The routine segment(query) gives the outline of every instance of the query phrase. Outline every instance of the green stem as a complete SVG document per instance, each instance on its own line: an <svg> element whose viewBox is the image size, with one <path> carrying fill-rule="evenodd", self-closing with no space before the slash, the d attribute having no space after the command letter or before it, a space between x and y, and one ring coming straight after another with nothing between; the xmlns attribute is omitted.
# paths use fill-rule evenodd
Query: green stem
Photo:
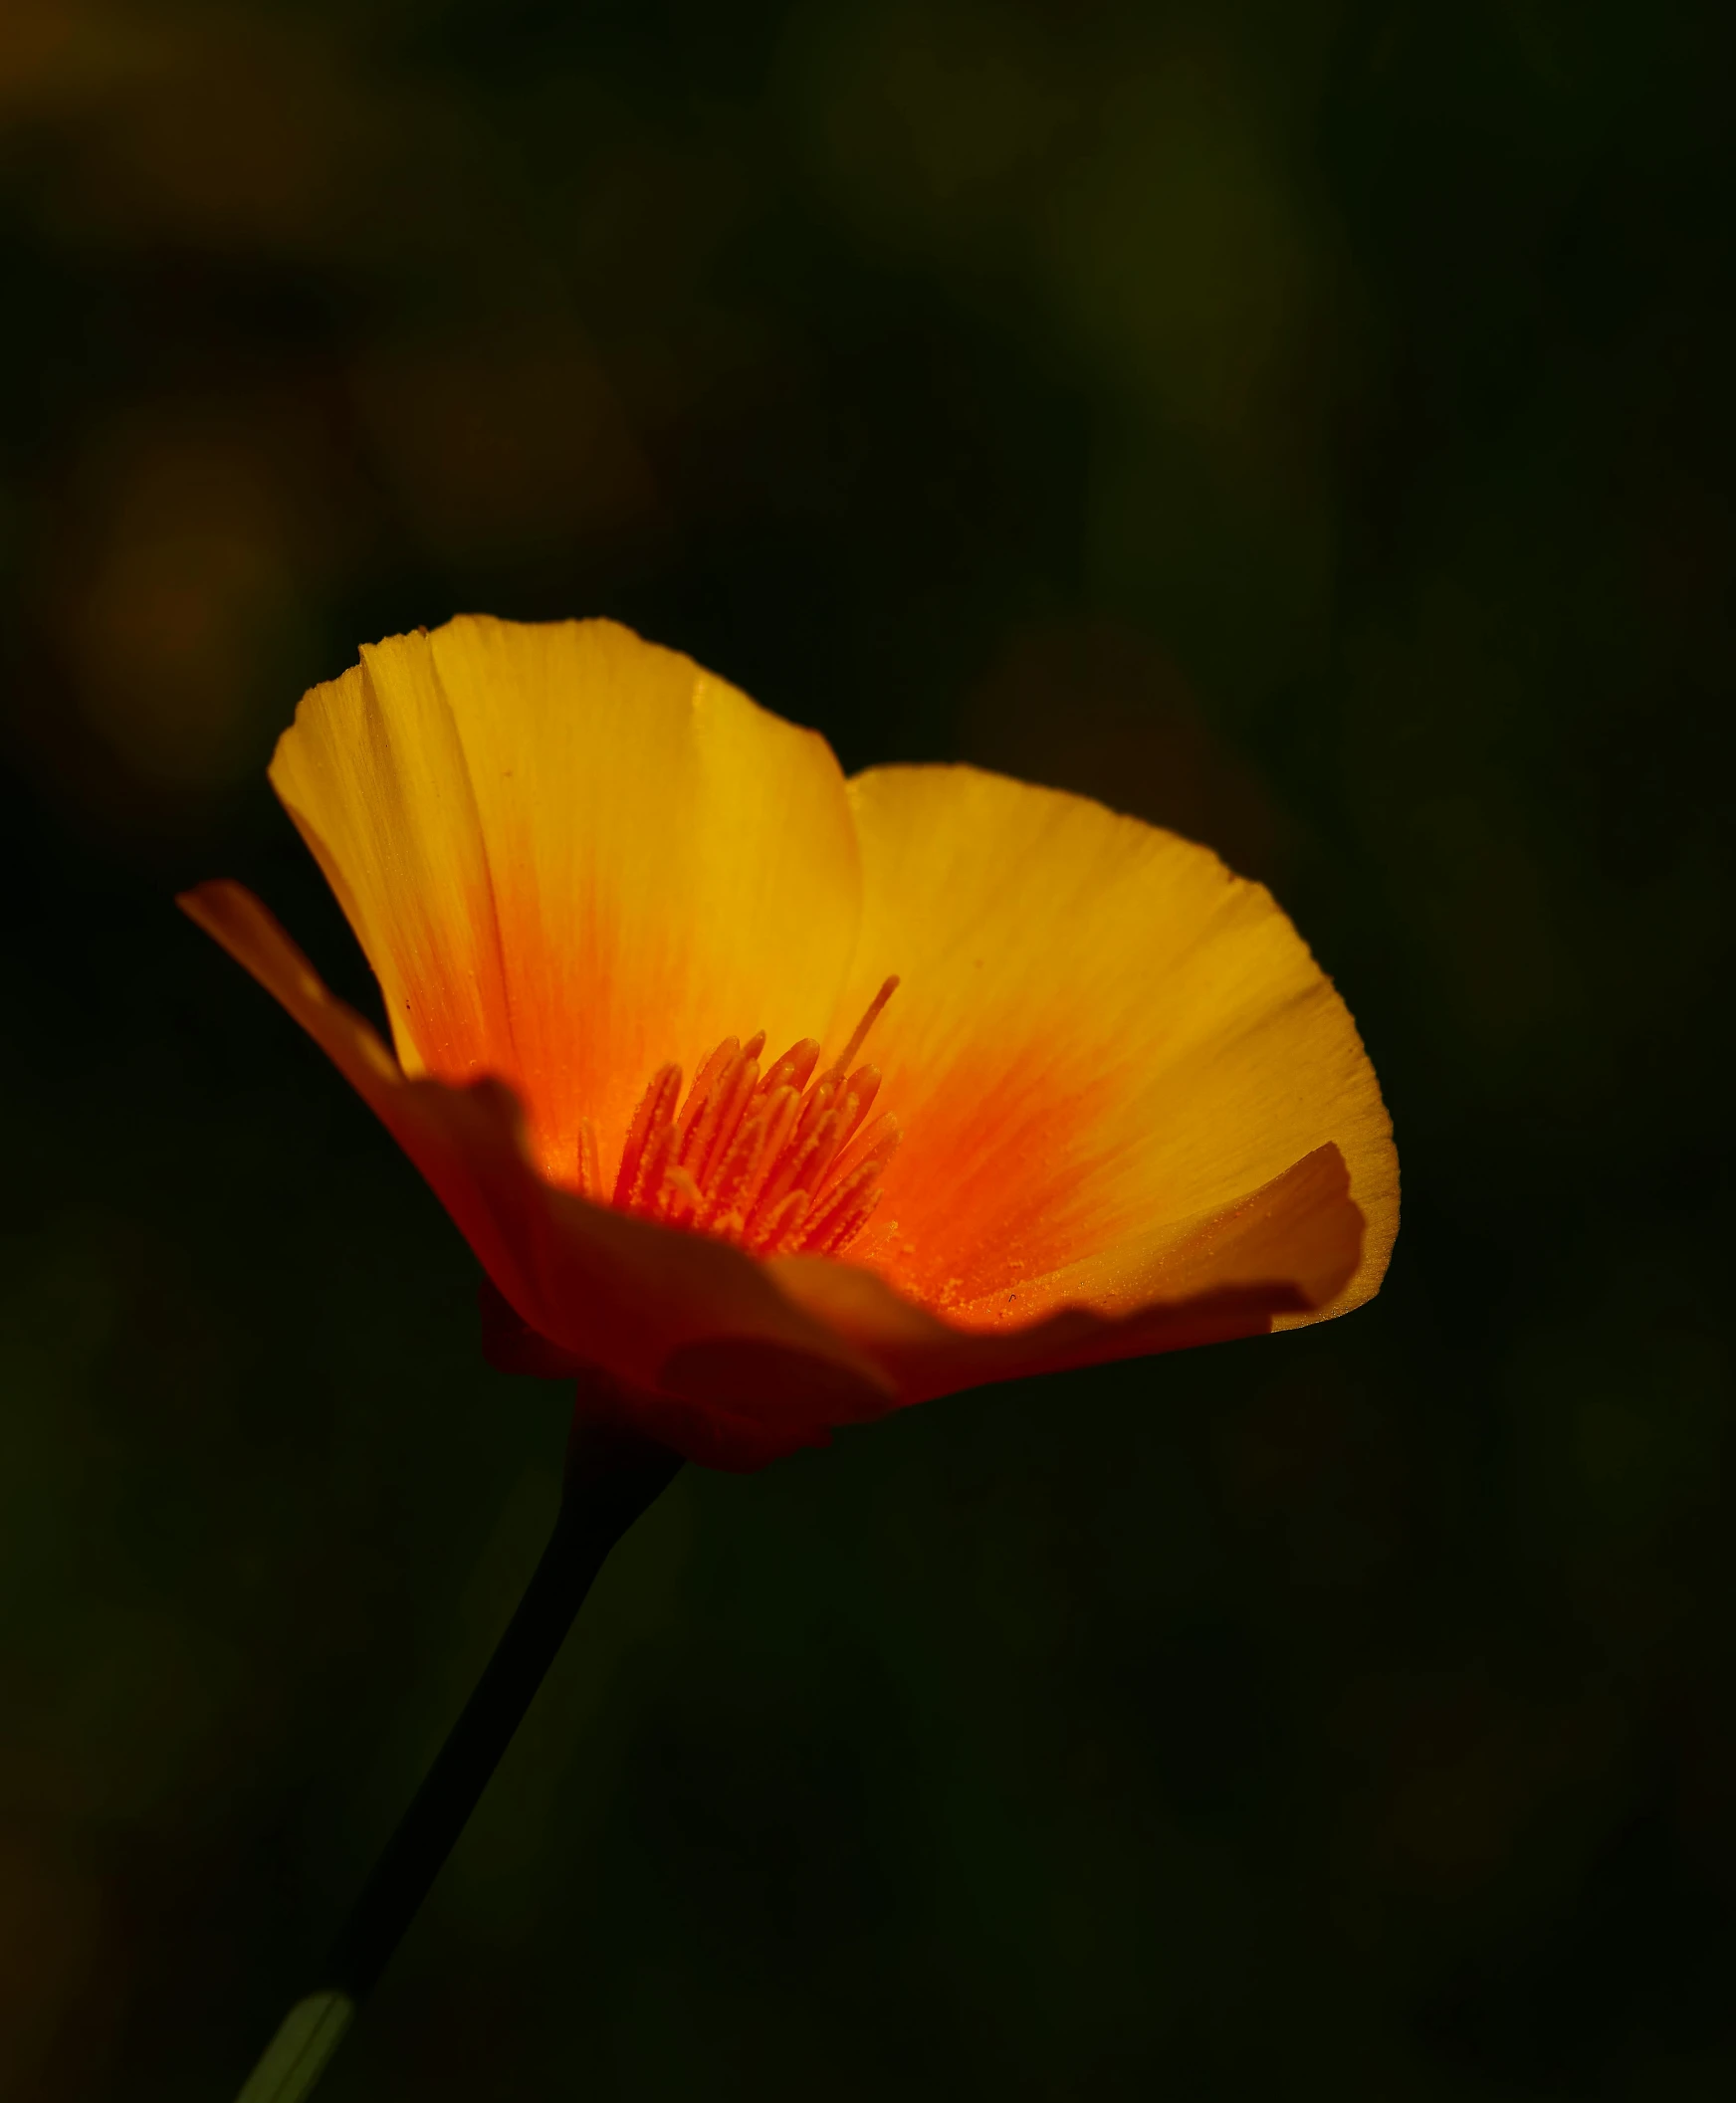
<svg viewBox="0 0 1736 2103"><path fill-rule="evenodd" d="M679 1470L680 1457L646 1440L575 1420L560 1511L544 1553L500 1643L334 1943L314 1990L295 2003L238 2097L238 2103L297 2103L312 2092L358 2006L382 1973L484 1790L610 1550Z"/></svg>

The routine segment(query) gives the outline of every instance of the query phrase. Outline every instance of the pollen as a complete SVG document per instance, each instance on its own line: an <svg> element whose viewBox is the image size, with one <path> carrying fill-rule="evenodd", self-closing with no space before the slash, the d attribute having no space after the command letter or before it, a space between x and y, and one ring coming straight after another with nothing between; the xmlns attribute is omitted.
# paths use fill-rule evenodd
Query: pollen
<svg viewBox="0 0 1736 2103"><path fill-rule="evenodd" d="M582 1194L639 1216L716 1235L762 1257L794 1253L838 1256L856 1239L881 1200L881 1178L900 1142L901 1130L891 1115L870 1118L882 1078L873 1064L851 1065L900 980L887 977L836 1060L816 1076L821 1045L812 1038L800 1040L762 1070L763 1032L746 1040L726 1038L703 1063L683 1100L681 1067L667 1063L652 1076L629 1125L612 1190L605 1184L592 1123L581 1120L575 1165Z"/></svg>

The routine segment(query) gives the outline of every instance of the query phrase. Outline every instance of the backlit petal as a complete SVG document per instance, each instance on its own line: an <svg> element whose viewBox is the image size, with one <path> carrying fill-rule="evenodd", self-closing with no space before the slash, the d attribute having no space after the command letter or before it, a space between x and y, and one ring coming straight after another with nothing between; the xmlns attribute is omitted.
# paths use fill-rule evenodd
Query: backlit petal
<svg viewBox="0 0 1736 2103"><path fill-rule="evenodd" d="M271 780L326 871L380 980L403 1069L459 1083L489 1073L508 1081L527 1109L535 1157L551 1180L575 1184L580 1117L591 1118L605 1173L612 1174L628 1120L649 1076L667 1060L692 1067L724 1037L762 1028L780 1045L815 1029L833 1009L859 915L859 866L842 778L825 741L772 716L684 658L605 620L532 626L465 616L433 632L397 637L363 651L361 665L306 697L274 759Z"/></svg>
<svg viewBox="0 0 1736 2103"><path fill-rule="evenodd" d="M405 1075L366 1022L327 991L308 961L262 905L238 885L214 882L182 897L181 906L268 989L317 1041L391 1132L465 1235L499 1292L534 1333L646 1396L647 1427L718 1465L758 1465L774 1454L824 1438L826 1423L881 1413L897 1400L886 1377L780 1292L764 1267L719 1239L668 1230L568 1195L539 1177L528 1155L520 1107L508 1087L489 1076L463 1087Z"/></svg>
<svg viewBox="0 0 1736 2103"><path fill-rule="evenodd" d="M961 767L894 767L863 773L848 784L863 860L862 934L837 1016L850 1017L889 971L902 980L871 1041L884 1103L906 1128L877 1218L850 1251L912 1300L971 1327L1022 1324L1072 1302L1121 1318L1173 1295L1180 1256L1208 1226L1327 1145L1339 1149L1365 1225L1359 1260L1321 1303L1274 1310L1281 1325L1345 1311L1376 1290L1397 1229L1397 1161L1376 1080L1345 1006L1267 891L1232 876L1209 851L1081 798Z"/></svg>

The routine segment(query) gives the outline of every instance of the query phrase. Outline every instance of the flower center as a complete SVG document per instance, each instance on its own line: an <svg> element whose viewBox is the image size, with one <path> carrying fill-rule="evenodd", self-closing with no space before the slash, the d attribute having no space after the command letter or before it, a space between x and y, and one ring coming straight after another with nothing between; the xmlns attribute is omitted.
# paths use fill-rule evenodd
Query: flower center
<svg viewBox="0 0 1736 2103"><path fill-rule="evenodd" d="M684 1102L680 1102L682 1069L667 1063L654 1074L630 1122L610 1203L640 1216L718 1234L762 1257L796 1252L836 1256L860 1233L881 1198L880 1179L902 1137L892 1115L867 1122L882 1078L873 1065L849 1066L900 980L886 979L835 1063L813 1079L821 1046L811 1038L799 1041L761 1075L762 1031L746 1042L727 1037L703 1063ZM594 1127L582 1119L578 1139L578 1173L584 1195L605 1201Z"/></svg>

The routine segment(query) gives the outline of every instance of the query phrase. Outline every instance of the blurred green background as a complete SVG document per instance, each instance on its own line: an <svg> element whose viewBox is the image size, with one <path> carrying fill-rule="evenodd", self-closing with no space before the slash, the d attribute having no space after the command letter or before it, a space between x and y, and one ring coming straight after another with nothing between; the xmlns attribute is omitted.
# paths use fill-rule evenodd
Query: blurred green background
<svg viewBox="0 0 1736 2103"><path fill-rule="evenodd" d="M1736 328L1728 214L1734 15L1706 0L1269 0L1144 8L1114 0L161 2L10 0L0 15L0 652L4 652L5 1209L0 1311L0 2096L225 2103L337 1919L500 1628L551 1513L567 1397L481 1367L467 1249L314 1047L169 905L174 887L224 873L252 883L355 999L368 978L261 772L300 692L377 636L458 612L616 614L829 736L846 763L958 755L1086 791L1205 839L1277 889L1359 1015L1398 1124L1409 1210L1383 1298L1327 1329L935 1403L748 1480L688 1472L626 1545L327 2089L332 2103L392 2098L1214 2098L1708 2100L1736 2093L1736 1718L1729 1237Z"/></svg>

